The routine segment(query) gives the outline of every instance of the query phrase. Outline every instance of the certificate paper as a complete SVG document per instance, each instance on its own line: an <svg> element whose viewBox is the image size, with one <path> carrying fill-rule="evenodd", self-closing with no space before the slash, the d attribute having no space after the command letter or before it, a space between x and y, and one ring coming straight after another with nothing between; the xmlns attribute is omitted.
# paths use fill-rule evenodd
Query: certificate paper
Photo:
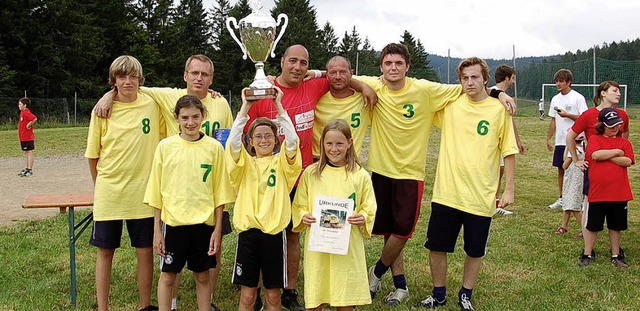
<svg viewBox="0 0 640 311"><path fill-rule="evenodd" d="M351 225L347 221L347 217L351 216L353 212L354 204L353 200L348 198L340 198L317 195L314 200L313 216L318 220L310 226L308 250L313 251L335 254L344 255L348 253L351 229Z"/></svg>

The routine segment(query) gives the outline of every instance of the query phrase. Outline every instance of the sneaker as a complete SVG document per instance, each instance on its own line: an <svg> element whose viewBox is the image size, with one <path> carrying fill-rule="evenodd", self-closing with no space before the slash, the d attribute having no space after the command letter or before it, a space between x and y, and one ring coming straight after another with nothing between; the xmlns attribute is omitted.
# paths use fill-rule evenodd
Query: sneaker
<svg viewBox="0 0 640 311"><path fill-rule="evenodd" d="M305 311L305 308L301 306L301 305L298 301L298 293L295 289L290 291L290 293L287 293L283 292L281 296L282 307L291 311Z"/></svg>
<svg viewBox="0 0 640 311"><path fill-rule="evenodd" d="M562 207L562 203L563 204L562 198L558 198L555 202L548 206L551 209L559 208Z"/></svg>
<svg viewBox="0 0 640 311"><path fill-rule="evenodd" d="M256 311L263 311L264 309L263 303L261 298L259 294L258 292L258 294L255 301L253 310Z"/></svg>
<svg viewBox="0 0 640 311"><path fill-rule="evenodd" d="M437 307L446 305L447 300L446 298L442 301L438 301L432 296L428 296L428 297L418 303L416 306L412 307L412 310L425 309L433 309Z"/></svg>
<svg viewBox="0 0 640 311"><path fill-rule="evenodd" d="M22 175L19 176L24 177L29 177L33 175L33 174L31 170L29 170L25 171Z"/></svg>
<svg viewBox="0 0 640 311"><path fill-rule="evenodd" d="M222 310L213 303L211 303L211 311L220 311Z"/></svg>
<svg viewBox="0 0 640 311"><path fill-rule="evenodd" d="M374 272L375 266L371 266L368 273L368 278L370 294L372 299L375 297L376 293L380 291L382 286L380 278L376 277Z"/></svg>
<svg viewBox="0 0 640 311"><path fill-rule="evenodd" d="M21 170L17 175L23 177L24 173L28 171L28 169L24 168L26 169Z"/></svg>
<svg viewBox="0 0 640 311"><path fill-rule="evenodd" d="M511 215L514 213L503 208L497 208L496 213L498 214L508 216L506 215Z"/></svg>
<svg viewBox="0 0 640 311"><path fill-rule="evenodd" d="M590 255L586 255L582 254L579 260L579 266L581 267L585 267L589 265L595 259L594 257Z"/></svg>
<svg viewBox="0 0 640 311"><path fill-rule="evenodd" d="M396 290L388 294L384 300L385 300L386 304L392 307L394 307L398 305L409 298L409 293L408 288L406 289L396 288Z"/></svg>
<svg viewBox="0 0 640 311"><path fill-rule="evenodd" d="M150 305L143 308L140 308L139 311L155 311L160 309L156 306Z"/></svg>
<svg viewBox="0 0 640 311"><path fill-rule="evenodd" d="M622 268L627 268L628 266L624 257L619 255L617 256L612 256L611 259L611 263L615 266Z"/></svg>
<svg viewBox="0 0 640 311"><path fill-rule="evenodd" d="M475 310L472 306L470 300L467 296L466 294L461 294L461 295L459 298L458 304L460 307L461 311L475 311Z"/></svg>

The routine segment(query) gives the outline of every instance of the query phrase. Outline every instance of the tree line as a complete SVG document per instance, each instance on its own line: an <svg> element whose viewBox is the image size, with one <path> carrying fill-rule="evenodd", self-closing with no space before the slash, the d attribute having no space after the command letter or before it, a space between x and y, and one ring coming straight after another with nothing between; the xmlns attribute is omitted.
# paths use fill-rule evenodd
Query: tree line
<svg viewBox="0 0 640 311"><path fill-rule="evenodd" d="M76 92L83 98L96 98L108 90L108 68L113 59L122 54L134 55L143 65L146 80L145 85L152 86L185 87L182 78L185 59L194 54L205 54L213 60L215 68L213 87L223 94L239 94L242 87L249 85L255 73L254 63L242 59L242 53L226 29L225 19L231 15L238 20L252 13L247 0L241 0L232 6L228 0L218 0L209 8L204 8L202 0L180 0L178 4L171 0L3 0L0 19L0 97L18 97L26 91L28 96L46 98L71 97ZM377 54L367 37L362 37L355 27L339 37L329 22L319 27L315 9L308 0L276 0L271 13L274 17L285 12L289 17L289 25L276 50L276 58L267 60L266 68L267 74L278 75L280 57L287 46L298 43L306 46L311 56L310 68L324 68L326 60L335 54L348 57L355 66L356 58L363 74L379 74ZM408 45L413 55L413 72L416 77L438 80L437 74L430 68L424 45L409 32L399 33L399 41Z"/></svg>

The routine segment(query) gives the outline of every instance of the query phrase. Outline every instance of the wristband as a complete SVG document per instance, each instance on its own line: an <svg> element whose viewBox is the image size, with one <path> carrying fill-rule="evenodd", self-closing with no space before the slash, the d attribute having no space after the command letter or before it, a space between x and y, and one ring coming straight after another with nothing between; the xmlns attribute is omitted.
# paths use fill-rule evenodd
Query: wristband
<svg viewBox="0 0 640 311"><path fill-rule="evenodd" d="M489 95L494 98L499 98L499 94L505 91L497 89L491 89Z"/></svg>
<svg viewBox="0 0 640 311"><path fill-rule="evenodd" d="M316 78L321 78L322 76L322 72L319 70L313 70L315 77Z"/></svg>

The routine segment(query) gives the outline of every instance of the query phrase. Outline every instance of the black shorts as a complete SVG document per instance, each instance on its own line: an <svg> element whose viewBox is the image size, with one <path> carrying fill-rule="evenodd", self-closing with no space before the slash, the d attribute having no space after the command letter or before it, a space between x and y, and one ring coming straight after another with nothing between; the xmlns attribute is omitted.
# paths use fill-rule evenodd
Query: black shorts
<svg viewBox="0 0 640 311"><path fill-rule="evenodd" d="M91 245L101 248L108 248L112 249L119 248L120 246L122 236L123 222L126 222L127 230L130 238L131 246L137 248L153 247L154 217L149 218L122 220L100 221L94 221L90 242Z"/></svg>
<svg viewBox="0 0 640 311"><path fill-rule="evenodd" d="M374 189L377 204L377 208L374 226L372 232L377 235L393 235L397 237L406 239L411 237L414 231L419 216L424 187L424 181L404 179L394 179L376 173L372 173L372 182Z"/></svg>
<svg viewBox="0 0 640 311"><path fill-rule="evenodd" d="M292 218L286 228L287 235L288 234L294 233L293 230L293 221ZM293 203L297 189L297 186L294 186L291 191L289 195L290 197L290 201ZM298 234L297 232L296 234Z"/></svg>
<svg viewBox="0 0 640 311"><path fill-rule="evenodd" d="M241 285L254 288L258 286L261 271L263 286L268 289L283 288L287 287L286 246L286 236L283 232L273 235L264 233L258 229L253 228L238 234L238 239L232 280L233 284Z"/></svg>
<svg viewBox="0 0 640 311"><path fill-rule="evenodd" d="M35 148L35 146L34 141L20 141L21 146L21 150L23 151L27 151L34 150Z"/></svg>
<svg viewBox="0 0 640 311"><path fill-rule="evenodd" d="M561 168L563 167L564 159L564 152L566 148L566 146L561 146L557 145L559 146L555 146L554 152L552 165L555 167Z"/></svg>
<svg viewBox="0 0 640 311"><path fill-rule="evenodd" d="M606 217L607 227L609 230L622 231L628 228L628 206L626 201L621 202L589 202L589 206L587 212L586 229L593 232L597 232L602 231L605 219Z"/></svg>
<svg viewBox="0 0 640 311"><path fill-rule="evenodd" d="M492 218L488 217L475 215L434 202L432 202L432 210L429 221L426 238L425 246L428 250L452 253L454 251L457 239L461 228L464 227L463 237L465 253L470 257L476 258L485 257Z"/></svg>
<svg viewBox="0 0 640 311"><path fill-rule="evenodd" d="M160 262L160 268L162 272L167 272L180 273L186 263L188 269L194 272L202 272L216 267L216 257L208 255L211 236L214 230L213 226L202 224L179 226L174 227L164 224L165 256Z"/></svg>
<svg viewBox="0 0 640 311"><path fill-rule="evenodd" d="M233 231L232 228L230 220L230 216L228 212L226 211L223 212L222 224L221 229L222 227L222 236L227 235Z"/></svg>
<svg viewBox="0 0 640 311"><path fill-rule="evenodd" d="M590 183L589 180L588 173L588 169L584 171L583 188L583 195L588 196Z"/></svg>

